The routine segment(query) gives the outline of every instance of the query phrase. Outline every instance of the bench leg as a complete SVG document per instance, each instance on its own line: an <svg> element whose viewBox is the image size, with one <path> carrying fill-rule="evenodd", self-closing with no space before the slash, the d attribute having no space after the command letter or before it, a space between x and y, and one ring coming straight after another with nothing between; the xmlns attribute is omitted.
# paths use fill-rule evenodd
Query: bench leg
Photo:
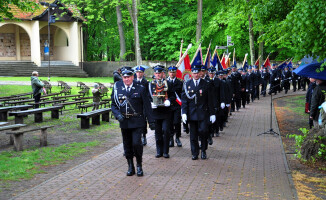
<svg viewBox="0 0 326 200"><path fill-rule="evenodd" d="M0 115L0 121L7 121L8 120L8 116L7 113L8 115L7 111L5 112L1 112Z"/></svg>
<svg viewBox="0 0 326 200"><path fill-rule="evenodd" d="M90 122L89 118L81 118L81 129L87 129L90 127L90 123L89 120Z"/></svg>
<svg viewBox="0 0 326 200"><path fill-rule="evenodd" d="M14 139L13 135L10 135L9 145L13 145L14 143Z"/></svg>
<svg viewBox="0 0 326 200"><path fill-rule="evenodd" d="M34 116L35 123L41 123L43 120L43 113L35 113Z"/></svg>
<svg viewBox="0 0 326 200"><path fill-rule="evenodd" d="M15 116L15 124L23 124L23 120L24 116Z"/></svg>
<svg viewBox="0 0 326 200"><path fill-rule="evenodd" d="M51 113L51 118L58 119L59 119L59 110L52 110Z"/></svg>
<svg viewBox="0 0 326 200"><path fill-rule="evenodd" d="M14 137L14 150L17 151L22 151L23 149L23 145L22 140L23 142L23 134L15 134Z"/></svg>
<svg viewBox="0 0 326 200"><path fill-rule="evenodd" d="M92 117L92 124L95 125L100 125L100 115L99 115Z"/></svg>
<svg viewBox="0 0 326 200"><path fill-rule="evenodd" d="M110 120L110 113L106 113L102 114L102 121L109 122Z"/></svg>
<svg viewBox="0 0 326 200"><path fill-rule="evenodd" d="M41 130L40 141L40 145L41 147L46 146L47 146L47 129L43 129Z"/></svg>

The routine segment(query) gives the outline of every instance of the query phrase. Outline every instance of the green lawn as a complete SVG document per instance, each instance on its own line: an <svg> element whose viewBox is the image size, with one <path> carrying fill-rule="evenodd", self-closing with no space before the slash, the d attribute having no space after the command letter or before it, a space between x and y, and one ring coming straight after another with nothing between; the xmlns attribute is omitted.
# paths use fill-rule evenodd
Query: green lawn
<svg viewBox="0 0 326 200"><path fill-rule="evenodd" d="M73 159L82 154L86 153L96 146L100 145L114 134L116 129L119 129L119 123L115 120L110 120L110 122L101 122L100 126L91 125L90 129L80 129L80 119L77 119L76 115L81 112L75 105L70 105L65 108L62 115L60 115L60 119L51 119L51 113L46 111L43 115L43 123L34 123L34 117L30 116L24 119L24 123L28 125L28 128L50 125L55 127L48 130L51 140L49 139L50 146L41 148L38 146L39 138L36 132L34 135L28 134L24 135L24 139L29 141L29 144L24 145L24 151L20 152L13 151L12 148L0 152L0 186L7 184L7 180L12 180L27 179L32 177L37 173L42 173L43 166L53 165L57 165L69 159ZM0 96L7 96L15 94L30 92L32 86L0 85ZM73 86L71 94L77 94L81 90L79 87ZM61 91L62 89L58 86L52 86L52 93ZM8 135L2 134L0 136L0 140L7 140ZM8 119L10 123L14 123L14 117L9 115ZM93 99L89 99L89 103L91 103ZM61 139L67 137L64 141ZM71 97L69 101L73 101ZM90 95L92 95L90 90Z"/></svg>
<svg viewBox="0 0 326 200"><path fill-rule="evenodd" d="M113 77L90 77L86 78L70 77L51 77L51 82L63 81L66 82L83 82L92 83L96 82L107 83L113 83ZM0 77L0 81L30 81L31 79L31 77ZM48 77L39 77L40 80L48 80Z"/></svg>

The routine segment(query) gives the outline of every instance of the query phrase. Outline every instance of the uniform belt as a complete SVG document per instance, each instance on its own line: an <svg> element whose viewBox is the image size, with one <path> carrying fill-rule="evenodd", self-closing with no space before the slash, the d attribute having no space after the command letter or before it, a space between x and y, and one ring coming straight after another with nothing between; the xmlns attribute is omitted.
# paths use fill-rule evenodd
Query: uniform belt
<svg viewBox="0 0 326 200"><path fill-rule="evenodd" d="M122 114L125 118L136 117L141 116L141 114L132 114L122 113Z"/></svg>

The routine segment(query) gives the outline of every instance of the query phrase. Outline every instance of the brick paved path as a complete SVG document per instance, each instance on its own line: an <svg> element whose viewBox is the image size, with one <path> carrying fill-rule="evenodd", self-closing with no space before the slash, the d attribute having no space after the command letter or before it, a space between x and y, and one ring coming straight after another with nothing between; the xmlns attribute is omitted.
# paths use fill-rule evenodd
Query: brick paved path
<svg viewBox="0 0 326 200"><path fill-rule="evenodd" d="M182 133L183 148L175 147L170 149L170 159L160 158L155 158L155 147L153 133L149 133L148 145L144 149L144 177L126 177L127 165L126 159L122 155L123 149L121 144L91 160L41 184L16 197L16 199L43 199L135 199L296 199L296 194L284 155L283 147L280 138L270 135L256 135L269 129L270 123L270 98L266 97L248 105L246 108L234 113L229 120L228 126L219 138L214 137L214 144L207 149L208 160L191 160L191 156L189 144L189 135ZM275 116L273 114L273 127L275 131L279 132Z"/></svg>

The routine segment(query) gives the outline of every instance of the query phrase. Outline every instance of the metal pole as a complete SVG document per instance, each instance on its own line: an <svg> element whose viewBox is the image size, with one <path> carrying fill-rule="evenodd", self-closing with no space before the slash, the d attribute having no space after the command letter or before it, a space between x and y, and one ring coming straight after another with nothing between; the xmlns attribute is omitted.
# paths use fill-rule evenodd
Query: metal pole
<svg viewBox="0 0 326 200"><path fill-rule="evenodd" d="M49 48L48 64L48 81L50 81L50 42L51 44L50 39L50 22L49 24L50 18L50 4L48 7L48 34Z"/></svg>

